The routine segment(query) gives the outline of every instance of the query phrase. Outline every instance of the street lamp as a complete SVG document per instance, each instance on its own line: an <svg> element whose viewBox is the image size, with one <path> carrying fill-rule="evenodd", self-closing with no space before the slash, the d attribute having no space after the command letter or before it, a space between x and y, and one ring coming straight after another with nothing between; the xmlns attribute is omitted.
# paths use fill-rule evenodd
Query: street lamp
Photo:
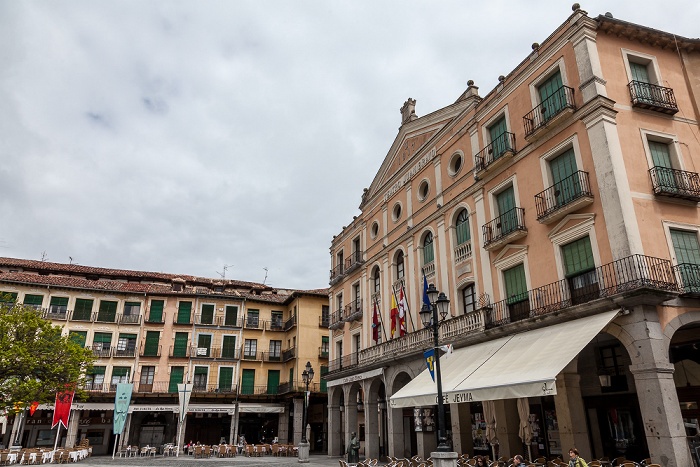
<svg viewBox="0 0 700 467"><path fill-rule="evenodd" d="M432 329L433 335L433 345L435 364L435 375L437 384L438 398L438 452L450 452L450 448L447 444L445 425L445 416L443 400L442 386L439 355L438 351L439 343L439 328L444 322L449 310L449 300L443 292L439 292L435 287L434 284L430 284L427 290L427 294L430 305L424 303L419 314L424 327ZM440 321L438 318L438 313L440 316Z"/></svg>
<svg viewBox="0 0 700 467"><path fill-rule="evenodd" d="M310 362L307 362L305 369L302 373L302 379L306 386L306 391L304 395L304 407L302 427L302 436L301 443L307 443L306 435L307 415L308 408L307 399L308 390L310 382L313 380L314 375L314 371L311 366Z"/></svg>

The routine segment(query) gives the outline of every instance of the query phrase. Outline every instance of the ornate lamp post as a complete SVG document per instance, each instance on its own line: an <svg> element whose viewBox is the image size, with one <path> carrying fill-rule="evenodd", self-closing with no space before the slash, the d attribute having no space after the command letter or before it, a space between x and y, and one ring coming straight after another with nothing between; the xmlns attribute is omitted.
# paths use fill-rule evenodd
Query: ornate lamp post
<svg viewBox="0 0 700 467"><path fill-rule="evenodd" d="M449 300L443 292L439 292L432 283L427 289L427 293L430 305L424 304L420 312L420 317L424 327L432 329L433 335L433 346L435 362L435 376L437 384L438 398L438 441L437 452L450 452L450 448L447 443L445 425L445 416L443 400L442 386L439 355L438 351L439 343L439 328L444 322L449 310ZM439 313L440 319L437 318Z"/></svg>
<svg viewBox="0 0 700 467"><path fill-rule="evenodd" d="M307 396L309 385L313 379L314 375L314 371L310 363L311 362L307 362L305 369L302 373L302 379L305 384L306 388L306 392L304 395L304 407L302 429L302 436L301 443L307 443L306 435L307 415L308 411Z"/></svg>

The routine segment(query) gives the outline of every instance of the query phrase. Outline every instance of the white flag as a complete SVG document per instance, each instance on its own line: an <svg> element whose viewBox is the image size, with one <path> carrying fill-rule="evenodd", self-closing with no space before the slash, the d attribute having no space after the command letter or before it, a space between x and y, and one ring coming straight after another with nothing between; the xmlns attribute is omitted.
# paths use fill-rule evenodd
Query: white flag
<svg viewBox="0 0 700 467"><path fill-rule="evenodd" d="M453 351L453 345L451 344L447 345L444 345L440 347L441 350L445 352L445 358L447 358L452 355Z"/></svg>
<svg viewBox="0 0 700 467"><path fill-rule="evenodd" d="M187 413L187 409L189 404L190 398L192 392L193 384L189 383L178 383L179 403L180 419L181 423L184 420Z"/></svg>

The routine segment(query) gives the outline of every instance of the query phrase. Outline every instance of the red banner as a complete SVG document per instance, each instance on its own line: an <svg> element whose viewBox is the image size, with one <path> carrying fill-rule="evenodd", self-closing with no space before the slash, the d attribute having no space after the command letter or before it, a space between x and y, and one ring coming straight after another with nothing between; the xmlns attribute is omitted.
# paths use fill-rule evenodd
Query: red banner
<svg viewBox="0 0 700 467"><path fill-rule="evenodd" d="M64 391L56 394L56 398L53 418L52 429L59 423L63 424L64 428L67 428L74 392L75 391Z"/></svg>
<svg viewBox="0 0 700 467"><path fill-rule="evenodd" d="M30 406L30 416L33 416L39 405L39 403L37 402L33 402Z"/></svg>

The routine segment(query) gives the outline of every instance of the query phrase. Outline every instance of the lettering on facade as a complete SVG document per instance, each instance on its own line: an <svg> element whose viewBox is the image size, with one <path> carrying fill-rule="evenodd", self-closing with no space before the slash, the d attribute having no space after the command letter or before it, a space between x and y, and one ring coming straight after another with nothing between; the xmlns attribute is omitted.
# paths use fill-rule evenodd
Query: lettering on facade
<svg viewBox="0 0 700 467"><path fill-rule="evenodd" d="M555 394L554 387L554 383L548 383L544 382L542 388L542 394L545 395L551 395Z"/></svg>
<svg viewBox="0 0 700 467"><path fill-rule="evenodd" d="M473 402L473 397L471 392L463 392L461 393L456 393L452 395L452 399L449 403L454 403Z"/></svg>
<svg viewBox="0 0 700 467"><path fill-rule="evenodd" d="M436 156L436 148L432 148L429 152L422 157L416 164L401 177L401 179L394 183L384 195L384 202L386 202L402 187L409 181L423 168Z"/></svg>

